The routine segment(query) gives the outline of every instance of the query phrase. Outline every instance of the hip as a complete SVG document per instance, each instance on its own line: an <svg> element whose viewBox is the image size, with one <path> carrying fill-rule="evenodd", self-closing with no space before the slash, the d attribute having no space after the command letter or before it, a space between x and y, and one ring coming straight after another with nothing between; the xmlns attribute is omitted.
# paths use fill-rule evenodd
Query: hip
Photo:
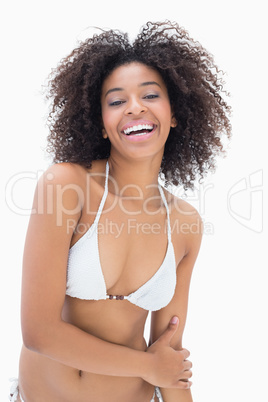
<svg viewBox="0 0 268 402"><path fill-rule="evenodd" d="M10 392L9 398L10 402L26 402L21 395L19 387L19 383L17 379L16 378L12 378L14 379L11 379L12 383L11 387ZM162 396L160 391L158 387L155 387L154 393L152 398L150 402L163 402Z"/></svg>

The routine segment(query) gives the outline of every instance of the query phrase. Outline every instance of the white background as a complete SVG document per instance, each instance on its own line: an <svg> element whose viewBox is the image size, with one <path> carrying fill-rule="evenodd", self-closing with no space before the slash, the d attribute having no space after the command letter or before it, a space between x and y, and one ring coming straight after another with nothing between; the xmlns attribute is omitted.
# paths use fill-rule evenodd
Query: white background
<svg viewBox="0 0 268 402"><path fill-rule="evenodd" d="M141 25L149 20L155 21L169 19L176 21L183 26L215 56L216 63L226 72L227 89L231 92L233 135L227 158L218 160L218 169L195 194L189 195L189 201L198 208L205 223L206 231L192 280L188 319L183 345L190 350L194 373L192 393L196 402L256 401L268 401L267 380L267 280L265 274L267 267L266 249L267 245L267 227L263 210L265 202L264 183L267 178L267 111L267 37L264 1L198 1L104 1L94 2L78 0L70 2L53 0L43 2L23 0L2 3L1 18L1 226L1 336L1 372L0 401L6 401L9 387L8 378L17 375L21 343L20 324L20 295L21 265L24 241L34 189L39 172L48 166L49 160L44 158L47 130L44 123L47 107L40 93L41 87L52 68L76 46L76 40L86 38L92 31L89 26L116 28L129 32L131 37L135 36ZM21 173L29 179L15 180ZM3 195L8 184L6 202ZM24 216L17 213L24 210Z"/></svg>

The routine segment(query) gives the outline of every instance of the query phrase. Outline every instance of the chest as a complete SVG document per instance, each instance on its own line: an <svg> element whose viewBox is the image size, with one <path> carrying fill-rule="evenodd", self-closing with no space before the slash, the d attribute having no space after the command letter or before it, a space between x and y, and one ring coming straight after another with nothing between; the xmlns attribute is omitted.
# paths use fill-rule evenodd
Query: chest
<svg viewBox="0 0 268 402"><path fill-rule="evenodd" d="M168 246L168 227L166 207L157 208L159 209L134 205L130 202L125 201L124 204L119 201L115 202L114 198L108 196L98 221L97 231L98 257L108 293L117 294L130 294L150 279L158 270L165 260ZM176 232L172 237L173 243L179 246L174 247L176 263L184 256L184 245L183 238L179 239ZM80 221L86 223L89 216L85 213Z"/></svg>

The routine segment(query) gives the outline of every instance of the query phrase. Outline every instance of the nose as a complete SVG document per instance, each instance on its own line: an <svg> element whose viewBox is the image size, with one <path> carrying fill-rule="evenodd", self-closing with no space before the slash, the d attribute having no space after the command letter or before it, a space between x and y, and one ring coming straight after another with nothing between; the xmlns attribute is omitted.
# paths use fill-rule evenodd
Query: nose
<svg viewBox="0 0 268 402"><path fill-rule="evenodd" d="M136 98L132 98L127 102L127 106L125 110L125 114L128 115L138 115L146 112L147 110L146 106L142 103L140 99Z"/></svg>

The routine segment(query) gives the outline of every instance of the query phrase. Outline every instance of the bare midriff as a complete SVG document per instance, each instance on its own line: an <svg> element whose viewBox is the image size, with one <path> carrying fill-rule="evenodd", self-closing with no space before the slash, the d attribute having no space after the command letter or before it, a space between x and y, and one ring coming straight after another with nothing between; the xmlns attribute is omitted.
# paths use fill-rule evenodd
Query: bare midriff
<svg viewBox="0 0 268 402"><path fill-rule="evenodd" d="M113 402L125 402L150 401L154 392L154 387L139 377L119 377L90 373L67 366L40 354L27 349L23 345L20 360L19 381L20 391L25 402L102 402L106 401ZM144 337L144 329L148 312L132 304L126 300L112 300L88 301L66 296L65 302L62 314L62 320L72 324L86 332L109 342L125 346L137 350L146 351L147 347ZM104 355L99 358L105 360ZM118 364L115 360L114 365Z"/></svg>

